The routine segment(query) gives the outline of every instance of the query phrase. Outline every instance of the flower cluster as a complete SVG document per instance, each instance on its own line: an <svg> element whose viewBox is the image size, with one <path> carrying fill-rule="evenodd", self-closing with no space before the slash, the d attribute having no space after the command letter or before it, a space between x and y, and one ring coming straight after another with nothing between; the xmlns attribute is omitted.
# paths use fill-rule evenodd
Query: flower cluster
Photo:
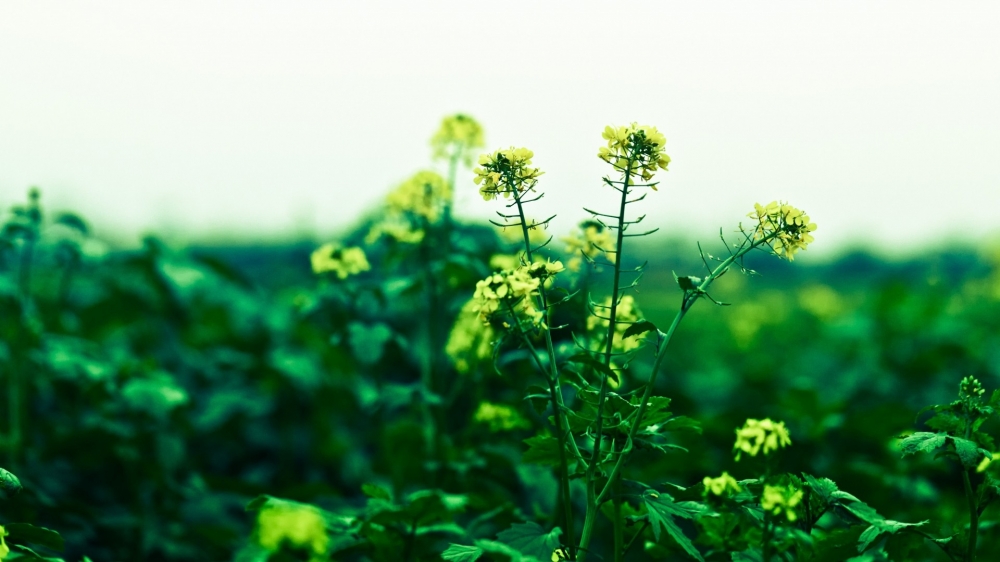
<svg viewBox="0 0 1000 562"><path fill-rule="evenodd" d="M530 167L534 153L526 148L512 148L501 150L479 156L479 166L473 170L475 174L474 183L480 186L480 193L486 201L494 200L498 194L508 199L512 194L517 198L525 192L533 189L537 182L537 178L544 173L537 168Z"/></svg>
<svg viewBox="0 0 1000 562"><path fill-rule="evenodd" d="M485 146L483 129L479 123L471 117L463 114L456 114L443 119L440 127L431 139L430 143L433 149L435 158L446 158L456 155L466 158L466 164L471 164L471 155L469 151L481 148Z"/></svg>
<svg viewBox="0 0 1000 562"><path fill-rule="evenodd" d="M518 429L525 429L530 428L530 423L514 409L509 406L487 402L481 402L474 416L475 421L482 423L488 426L491 432L508 431Z"/></svg>
<svg viewBox="0 0 1000 562"><path fill-rule="evenodd" d="M573 256L567 262L567 268L574 272L579 271L585 258L589 261L593 261L596 257L602 253L610 263L614 264L616 259L615 244L610 230L606 228L599 222L592 220L585 220L579 226L579 231L563 238L567 245L565 250Z"/></svg>
<svg viewBox="0 0 1000 562"><path fill-rule="evenodd" d="M978 399L985 394L985 390L979 380L972 376L966 376L961 380L959 395L961 399Z"/></svg>
<svg viewBox="0 0 1000 562"><path fill-rule="evenodd" d="M795 508L801 501L803 497L803 491L795 489L789 486L777 486L765 485L761 497L761 506L765 512L777 515L784 513L788 521L793 523L797 518Z"/></svg>
<svg viewBox="0 0 1000 562"><path fill-rule="evenodd" d="M351 276L371 269L363 250L359 247L342 248L337 243L327 243L320 247L311 254L311 263L314 273L319 274L330 272L335 273L340 280Z"/></svg>
<svg viewBox="0 0 1000 562"><path fill-rule="evenodd" d="M633 123L631 125L617 127L607 126L601 136L607 141L607 145L599 149L598 157L613 166L622 174L637 175L646 181L650 181L658 169L667 170L671 159L665 152L666 138L655 127ZM651 188L656 189L655 185Z"/></svg>
<svg viewBox="0 0 1000 562"><path fill-rule="evenodd" d="M742 490L736 480L726 472L723 472L721 476L713 478L707 476L702 480L705 487L704 492L706 496L710 494L717 496L723 496L729 493L738 493Z"/></svg>
<svg viewBox="0 0 1000 562"><path fill-rule="evenodd" d="M437 222L443 206L451 197L450 188L445 179L435 172L431 171L420 171L405 181L386 198L389 213L411 214L431 222Z"/></svg>
<svg viewBox="0 0 1000 562"><path fill-rule="evenodd" d="M623 295L618 303L615 313L616 320L615 332L613 336L612 351L616 353L626 353L636 349L640 346L643 335L628 338L624 338L624 332L633 324L641 319L640 312L632 295ZM596 352L605 350L606 340L600 338L605 337L610 323L609 318L602 318L597 315L589 315L587 321L587 330L593 334L591 340L595 342ZM610 295L598 309L609 314L612 302Z"/></svg>
<svg viewBox="0 0 1000 562"><path fill-rule="evenodd" d="M476 299L471 299L463 307L451 331L444 351L450 358L457 372L463 374L469 372L477 361L488 359L492 354L492 342L494 338L494 333L492 327L482 322L479 316L477 303Z"/></svg>
<svg viewBox="0 0 1000 562"><path fill-rule="evenodd" d="M479 315L480 320L488 324L496 315L508 312L508 308L521 318L528 320L535 325L542 325L545 313L538 309L534 298L537 294L542 283L551 283L552 277L565 269L561 262L546 261L498 272L478 282L473 299L475 303L474 309Z"/></svg>
<svg viewBox="0 0 1000 562"><path fill-rule="evenodd" d="M312 506L291 504L265 508L258 515L257 541L261 547L273 552L278 551L286 541L293 547L308 549L312 555L310 560L322 560L327 557L329 546L329 537L326 531L326 523L320 511Z"/></svg>
<svg viewBox="0 0 1000 562"><path fill-rule="evenodd" d="M739 460L742 453L747 453L751 456L755 456L762 451L766 455L781 448L791 445L791 439L783 422L775 422L769 419L760 420L748 419L743 427L736 430L737 437L734 446L736 452L736 460Z"/></svg>
<svg viewBox="0 0 1000 562"><path fill-rule="evenodd" d="M791 262L794 258L794 254L800 250L805 250L808 244L814 241L814 237L810 233L816 230L817 226L803 211L788 204L773 201L766 205L755 204L755 210L747 215L758 222L753 235L755 240L770 239L770 246L776 255L785 257Z"/></svg>

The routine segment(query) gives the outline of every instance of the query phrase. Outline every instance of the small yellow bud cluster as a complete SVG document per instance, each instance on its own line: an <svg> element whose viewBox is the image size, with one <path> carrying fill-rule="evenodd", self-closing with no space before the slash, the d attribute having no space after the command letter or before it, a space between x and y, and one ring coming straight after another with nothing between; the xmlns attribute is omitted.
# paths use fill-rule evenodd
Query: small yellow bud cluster
<svg viewBox="0 0 1000 562"><path fill-rule="evenodd" d="M512 194L516 197L525 192L533 189L537 182L537 178L544 172L530 166L534 155L532 151L526 148L513 148L500 150L479 157L479 166L473 170L475 174L474 183L480 186L480 193L486 201L494 200L499 194L508 199Z"/></svg>
<svg viewBox="0 0 1000 562"><path fill-rule="evenodd" d="M667 170L671 159L665 152L666 137L655 127L633 123L631 125L617 127L607 126L601 136L607 141L607 145L599 149L598 157L616 168L619 172L637 175L646 181L651 180L657 169ZM650 186L655 190L656 186Z"/></svg>
<svg viewBox="0 0 1000 562"><path fill-rule="evenodd" d="M761 240L767 237L773 238L772 247L776 255L785 257L791 262L794 258L794 254L800 250L805 250L808 244L814 241L814 237L810 233L816 230L817 226L803 211L788 204L773 201L765 205L755 204L755 210L748 214L749 218L756 220L759 224L755 227L754 234L755 240Z"/></svg>
<svg viewBox="0 0 1000 562"><path fill-rule="evenodd" d="M329 537L326 531L326 523L320 511L312 506L302 505L283 505L274 507L265 507L258 515L257 541L260 546L272 552L279 551L284 543L296 548L304 548L310 551L312 560L321 560L325 558L329 549Z"/></svg>
<svg viewBox="0 0 1000 562"><path fill-rule="evenodd" d="M632 295L624 295L618 303L615 313L616 323L612 346L612 351L616 353L625 353L640 347L643 334L635 337L624 338L624 332L633 324L641 319L640 312ZM587 319L587 328L592 334L592 341L595 341L597 349L594 351L604 351L605 340L599 338L606 335L610 322L609 318L601 318L591 314ZM598 313L610 314L611 297L606 297L602 307L597 308Z"/></svg>
<svg viewBox="0 0 1000 562"><path fill-rule="evenodd" d="M436 222L441 212L444 203L450 199L450 189L445 179L435 172L426 170L418 172L404 182L387 197L387 206L390 213L404 214L409 213L425 219L430 222Z"/></svg>
<svg viewBox="0 0 1000 562"><path fill-rule="evenodd" d="M765 455L792 444L787 430L783 422L775 422L769 419L760 420L748 419L743 427L736 430L737 439L734 445L736 452L736 460L739 460L742 453L747 453L751 456L755 456L762 451Z"/></svg>
<svg viewBox="0 0 1000 562"><path fill-rule="evenodd" d="M726 472L723 472L721 476L716 478L712 478L707 476L702 480L705 487L704 492L706 496L710 494L717 496L723 496L732 493L738 493L742 490L736 480Z"/></svg>
<svg viewBox="0 0 1000 562"><path fill-rule="evenodd" d="M535 325L542 325L545 314L537 308L534 297L538 294L539 288L543 282L550 283L553 276L565 269L560 261L547 261L498 272L478 282L473 299L475 309L484 323L488 323L497 314L504 314L509 307L519 316L530 321Z"/></svg>
<svg viewBox="0 0 1000 562"><path fill-rule="evenodd" d="M514 409L509 406L485 402L481 402L474 416L475 421L486 424L489 428L491 432L508 431L518 429L525 429L530 428L530 423Z"/></svg>
<svg viewBox="0 0 1000 562"><path fill-rule="evenodd" d="M964 399L967 398L971 398L976 399L981 397L985 394L985 390L979 380L972 376L965 376L960 383L960 397Z"/></svg>
<svg viewBox="0 0 1000 562"><path fill-rule="evenodd" d="M337 243L327 243L320 247L311 254L311 263L314 273L319 274L330 272L335 273L339 279L344 279L351 275L370 270L370 266L363 250L359 247L342 248Z"/></svg>
<svg viewBox="0 0 1000 562"><path fill-rule="evenodd" d="M476 120L469 116L462 114L455 114L444 118L439 129L434 135L430 142L433 149L435 158L446 158L457 152L459 155L468 154L469 150L481 148L485 145L483 128Z"/></svg>
<svg viewBox="0 0 1000 562"><path fill-rule="evenodd" d="M567 245L566 251L573 255L567 262L567 268L574 272L580 270L585 257L593 261L599 254L603 253L609 262L614 264L616 259L615 244L610 231L597 221L588 220L582 222L579 226L579 231L563 238Z"/></svg>
<svg viewBox="0 0 1000 562"><path fill-rule="evenodd" d="M801 501L803 497L803 490L796 490L791 487L765 485L763 491L761 498L761 506L765 512L777 515L784 513L789 522L794 522L797 518L797 514L795 508Z"/></svg>

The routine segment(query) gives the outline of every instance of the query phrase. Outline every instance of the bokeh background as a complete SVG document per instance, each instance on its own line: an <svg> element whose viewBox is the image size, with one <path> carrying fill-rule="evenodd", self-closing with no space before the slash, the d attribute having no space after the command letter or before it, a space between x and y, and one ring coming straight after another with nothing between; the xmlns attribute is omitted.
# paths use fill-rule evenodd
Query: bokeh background
<svg viewBox="0 0 1000 562"><path fill-rule="evenodd" d="M673 162L641 210L658 233L632 245L634 265L649 261L637 299L647 319L666 326L680 300L671 272L700 274L696 240L720 254L719 229L731 233L755 203L788 199L819 223L815 242L791 264L758 254L750 264L760 276L726 275L712 294L735 305L724 310L702 302L684 322L657 391L674 399L674 412L700 420L704 433L677 437L691 452L640 458L631 478L691 486L709 474L751 475L731 458L732 433L747 417L785 419L796 445L781 459L787 469L829 477L892 520L923 521L937 537L959 531L965 505L956 468L927 458L900 459L897 435L922 428L919 408L953 400L962 376L977 375L989 391L1000 385L1000 108L1000 6L987 2L690 3L246 2L6 2L0 5L0 200L5 225L24 225L10 207L25 204L28 186L39 186L44 216L32 248L32 275L24 281L25 231L10 227L0 256L0 378L24 394L20 441L12 446L9 400L1 424L5 465L25 483L24 493L0 506L0 517L54 528L66 538L66 560L255 560L248 500L267 493L351 515L365 509L361 485L378 482L399 497L424 487L466 497L465 512L440 516L463 525L478 514L505 508L475 532L487 538L516 520L546 518L556 495L549 469L519 462L524 440L546 424L521 398L536 374L514 355L498 377L486 360L462 371L438 349L436 387L420 386L420 329L428 311L416 295L429 266L450 289L433 312L439 333L447 333L494 254L515 251L486 221L498 208L481 200L465 168L455 184L457 259L371 245L371 270L342 285L315 277L309 253L328 240L361 246L388 193L418 169L436 168L428 141L445 115L464 111L484 124L487 147L528 146L545 173L535 217L554 215L552 257L565 259L559 240L595 207L606 207L605 165L595 157L604 125L636 121L660 127ZM345 547L344 560L396 560L404 539L389 532ZM529 425L498 430L474 417L483 400L516 407ZM421 448L423 403L434 404L441 456L429 459ZM457 537L428 533L413 556L429 560ZM982 556L999 553L996 517L984 519ZM640 382L649 353L637 357L625 384ZM911 559L947 560L927 547Z"/></svg>

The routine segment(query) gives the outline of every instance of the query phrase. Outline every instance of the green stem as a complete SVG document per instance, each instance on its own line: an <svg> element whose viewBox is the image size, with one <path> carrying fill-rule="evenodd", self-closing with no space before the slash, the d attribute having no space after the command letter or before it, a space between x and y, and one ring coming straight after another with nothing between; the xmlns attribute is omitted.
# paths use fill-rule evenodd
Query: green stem
<svg viewBox="0 0 1000 562"><path fill-rule="evenodd" d="M621 474L619 473L614 478L612 502L614 519L613 535L614 541L614 558L615 562L622 562L624 557L624 521L622 515L621 490Z"/></svg>
<svg viewBox="0 0 1000 562"><path fill-rule="evenodd" d="M628 552L639 537L641 537L646 528L650 525L648 519L647 519L640 528L638 532L632 537L627 545L626 545L622 554L623 557Z"/></svg>
<svg viewBox="0 0 1000 562"><path fill-rule="evenodd" d="M962 473L965 492L967 497L970 515L970 526L968 544L968 551L966 559L970 562L975 562L978 530L979 516L977 502L973 492L969 475L969 470L964 468Z"/></svg>

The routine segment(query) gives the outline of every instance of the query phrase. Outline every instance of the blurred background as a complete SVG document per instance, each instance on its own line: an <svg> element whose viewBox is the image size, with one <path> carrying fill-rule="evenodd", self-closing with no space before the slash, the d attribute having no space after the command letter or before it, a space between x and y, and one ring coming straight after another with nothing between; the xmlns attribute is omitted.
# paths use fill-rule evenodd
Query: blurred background
<svg viewBox="0 0 1000 562"><path fill-rule="evenodd" d="M700 303L685 321L656 390L674 400L674 412L700 420L705 432L675 438L692 452L641 457L629 477L691 486L724 470L744 479L754 474L732 460L732 433L747 417L784 419L796 444L781 458L785 469L828 477L890 519L931 522L925 530L941 537L959 531L964 501L955 466L900 455L895 437L922 427L920 407L952 401L962 376L975 375L990 391L1000 385L1000 34L1000 5L988 2L689 3L247 2L41 2L0 4L0 208L0 378L5 386L0 458L25 484L25 493L2 505L3 521L27 521L62 532L69 560L264 560L251 541L255 521L243 507L258 494L272 494L360 518L366 504L360 486L377 482L400 498L420 488L464 496L468 509L439 517L458 524L502 506L472 537L491 538L514 521L537 520L548 526L556 489L549 469L519 462L525 439L546 428L544 416L521 399L538 374L512 350L501 378L475 349L447 349L476 283L491 271L491 258L517 251L486 222L500 208L481 199L466 167L456 177L454 231L444 234L455 255L429 255L411 245L366 241L391 191L420 168L447 172L428 143L444 116L463 111L483 123L487 149L522 145L534 150L545 197L530 209L535 217L554 215L550 258L567 260L561 240L593 208L607 208L606 167L596 156L604 126L635 121L660 128L673 161L640 210L659 232L630 246L629 266L650 262L636 297L645 319L668 325L681 298L671 273L701 275L695 240L713 254L757 202L788 200L817 222L816 241L792 263L756 254L749 264L761 276L726 275L712 293L732 308ZM345 282L313 275L309 253L331 239L364 247L373 268ZM340 546L339 560L394 560L406 539L389 531ZM476 417L483 403L507 405L524 422L501 428ZM428 533L411 551L430 561L457 537ZM420 448L430 404L440 440L436 457ZM994 518L984 519L982 554L1000 551ZM624 383L640 385L652 353L640 351ZM571 327L584 326L582 295L564 312ZM429 349L437 372L430 385L421 376ZM947 560L943 553L923 549L912 560ZM556 343L572 352L572 338L563 330ZM40 187L41 199L28 200L28 186Z"/></svg>

